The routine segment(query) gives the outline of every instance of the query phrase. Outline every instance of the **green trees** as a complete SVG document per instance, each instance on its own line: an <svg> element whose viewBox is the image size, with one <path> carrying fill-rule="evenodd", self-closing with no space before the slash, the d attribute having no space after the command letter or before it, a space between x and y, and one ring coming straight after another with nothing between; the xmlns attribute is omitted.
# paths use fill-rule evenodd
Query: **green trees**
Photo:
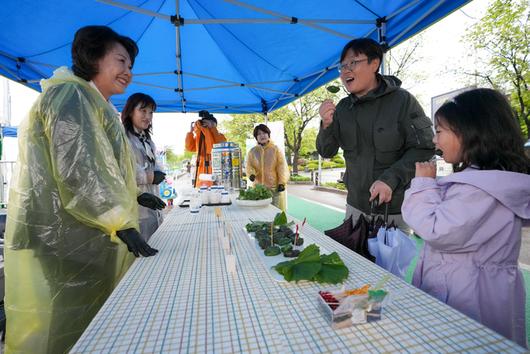
<svg viewBox="0 0 530 354"><path fill-rule="evenodd" d="M476 67L475 72L471 74L485 83L506 93L510 100L511 104L520 123L522 132L530 139L530 112L530 13L528 0L495 0L490 5L484 17L475 25L468 30L466 38L470 45L483 60L485 65Z"/></svg>
<svg viewBox="0 0 530 354"><path fill-rule="evenodd" d="M315 143L317 130L315 122L315 127L310 127L310 124L314 119L319 117L318 110L320 103L325 99L334 96L322 87L309 93L297 100L273 112L268 115L268 121L283 121L284 125L284 142L286 147L286 151L288 164L292 166L292 171L295 175L298 171L298 160L302 153L309 153L315 150ZM260 114L243 114L241 115L234 115L232 120L223 122L221 130L226 132L227 140L237 142L244 149L246 139L252 138L253 124L265 122L265 117Z"/></svg>
<svg viewBox="0 0 530 354"><path fill-rule="evenodd" d="M232 114L232 120L227 120L222 122L220 130L224 133L228 141L235 142L240 146L242 153L246 157L246 139L253 138L252 134L255 124L264 122L264 116L260 114Z"/></svg>
<svg viewBox="0 0 530 354"><path fill-rule="evenodd" d="M169 170L172 170L181 168L182 161L187 160L191 160L193 153L185 151L182 155L178 155L174 153L174 152L171 148L167 147L165 148L166 160L167 166Z"/></svg>
<svg viewBox="0 0 530 354"><path fill-rule="evenodd" d="M270 120L281 120L284 122L285 134L285 144L287 149L292 155L292 170L293 174L298 174L298 161L303 144L304 132L311 121L319 116L318 109L322 101L332 95L322 87L309 93L297 100L282 108L271 113Z"/></svg>

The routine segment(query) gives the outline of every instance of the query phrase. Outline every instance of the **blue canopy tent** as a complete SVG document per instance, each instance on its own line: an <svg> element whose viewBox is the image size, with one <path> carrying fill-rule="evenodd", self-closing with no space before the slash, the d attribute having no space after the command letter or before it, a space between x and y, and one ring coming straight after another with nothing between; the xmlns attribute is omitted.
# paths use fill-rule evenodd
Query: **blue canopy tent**
<svg viewBox="0 0 530 354"><path fill-rule="evenodd" d="M123 0L119 1L107 0L3 0L0 21L0 74L40 91L39 80L50 76L57 67L70 64L70 48L74 33L80 27L91 24L109 25L118 32L136 40L141 50L135 64L133 82L124 95L113 97L113 102L118 108L122 107L127 97L134 92L144 92L154 97L161 111L193 112L204 109L214 112L232 113L271 112L339 76L336 69L340 52L346 42L356 37L369 37L393 47L465 4L470 0L337 0L331 2L319 0L290 1L276 0Z"/></svg>

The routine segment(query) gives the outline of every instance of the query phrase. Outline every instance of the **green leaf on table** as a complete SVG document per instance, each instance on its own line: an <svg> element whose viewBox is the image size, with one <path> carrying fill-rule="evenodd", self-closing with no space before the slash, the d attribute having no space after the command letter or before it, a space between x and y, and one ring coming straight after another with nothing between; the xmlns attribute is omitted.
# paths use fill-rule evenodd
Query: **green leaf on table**
<svg viewBox="0 0 530 354"><path fill-rule="evenodd" d="M334 252L328 255L322 255L320 258L322 264L335 265L340 265L344 266L344 264L342 260L337 253L338 252Z"/></svg>
<svg viewBox="0 0 530 354"><path fill-rule="evenodd" d="M305 280L316 281L320 283L330 283L335 284L343 282L349 276L349 270L344 264L339 255L335 252L328 255L320 255L320 248L315 244L311 244L302 251L296 259L279 263L273 268L288 281L294 281Z"/></svg>
<svg viewBox="0 0 530 354"><path fill-rule="evenodd" d="M296 281L305 280L312 280L318 274L321 269L322 265L320 262L305 262L296 264L292 268L292 280Z"/></svg>
<svg viewBox="0 0 530 354"><path fill-rule="evenodd" d="M292 268L294 264L292 261L286 261L279 263L273 267L279 274L283 275L286 280L291 281L292 279Z"/></svg>
<svg viewBox="0 0 530 354"><path fill-rule="evenodd" d="M343 265L331 264L322 264L320 271L315 275L314 280L320 283L329 283L334 284L341 283L349 276L349 271L347 267Z"/></svg>
<svg viewBox="0 0 530 354"><path fill-rule="evenodd" d="M282 213L277 213L274 219L273 224L276 225L283 225L287 224L287 217L284 211L280 212Z"/></svg>
<svg viewBox="0 0 530 354"><path fill-rule="evenodd" d="M239 199L242 200L260 200L265 199L272 198L272 193L268 188L263 185L259 184L257 184L253 187L249 188L246 190L241 189L239 193Z"/></svg>
<svg viewBox="0 0 530 354"><path fill-rule="evenodd" d="M320 262L320 248L315 244L309 244L305 249L301 251L299 256L295 259L291 261L295 264L306 262Z"/></svg>

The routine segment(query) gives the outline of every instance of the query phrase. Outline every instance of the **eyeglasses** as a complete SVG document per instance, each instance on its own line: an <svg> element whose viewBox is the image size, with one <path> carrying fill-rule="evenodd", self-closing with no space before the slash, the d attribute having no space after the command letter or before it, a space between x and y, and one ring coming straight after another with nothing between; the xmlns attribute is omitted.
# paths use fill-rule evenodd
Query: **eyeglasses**
<svg viewBox="0 0 530 354"><path fill-rule="evenodd" d="M358 64L364 61L366 61L369 59L367 58L363 58L365 59L356 60L352 60L352 61L348 63L344 63L340 65L339 65L338 69L339 73L343 72L347 70L352 71L356 66Z"/></svg>

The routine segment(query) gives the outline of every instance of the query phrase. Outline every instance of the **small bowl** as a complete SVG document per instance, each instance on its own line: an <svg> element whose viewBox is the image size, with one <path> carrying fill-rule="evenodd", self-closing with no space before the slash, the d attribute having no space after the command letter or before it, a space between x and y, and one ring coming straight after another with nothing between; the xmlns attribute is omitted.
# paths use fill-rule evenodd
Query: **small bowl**
<svg viewBox="0 0 530 354"><path fill-rule="evenodd" d="M269 199L255 200L244 200L236 199L235 202L238 206L245 207L265 207L271 204L272 202L272 198L267 198Z"/></svg>

